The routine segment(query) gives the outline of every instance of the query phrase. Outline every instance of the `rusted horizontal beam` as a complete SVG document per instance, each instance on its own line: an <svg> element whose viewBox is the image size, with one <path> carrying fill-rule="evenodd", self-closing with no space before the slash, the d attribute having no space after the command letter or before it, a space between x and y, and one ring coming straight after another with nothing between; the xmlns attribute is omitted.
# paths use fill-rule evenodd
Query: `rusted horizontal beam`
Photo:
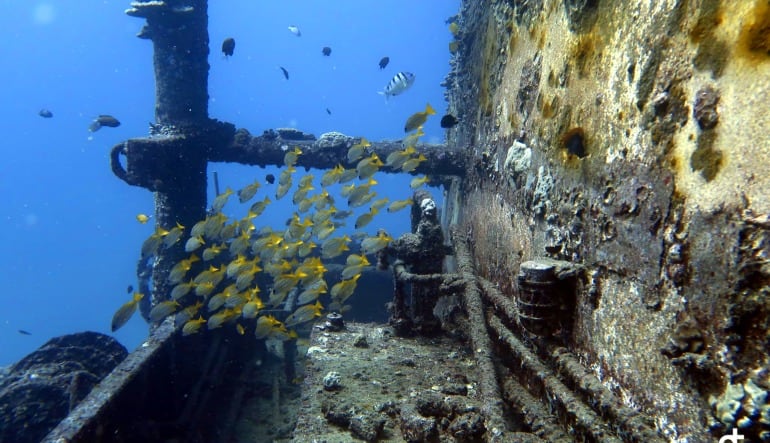
<svg viewBox="0 0 770 443"><path fill-rule="evenodd" d="M408 272L403 263L395 263L393 266L393 271L397 280L420 284L441 283L451 285L458 281L457 285L465 285L466 281L462 281L462 276L459 274L448 273L434 274L416 274Z"/></svg>
<svg viewBox="0 0 770 443"><path fill-rule="evenodd" d="M112 170L116 176L131 185L143 187L152 191L161 191L165 188L188 188L177 183L191 178L183 172L188 170L189 163L198 161L219 162L228 162L260 166L283 166L285 153L296 146L302 150L295 166L305 168L330 169L338 165L353 169L357 163L348 161L347 153L351 146L361 141L361 137L353 137L338 133L323 134L318 140L313 135L294 130L269 130L258 136L252 136L245 128L235 131L232 125L211 120L210 124L194 128L174 128L168 133L162 133L146 138L130 139L113 147L110 156ZM462 176L465 172L465 156L460 151L448 149L445 145L419 143L415 149L426 157L411 174L425 174L435 176ZM384 162L389 154L404 149L401 141L373 141L365 154L376 153ZM389 173L403 172L384 165L379 171Z"/></svg>
<svg viewBox="0 0 770 443"><path fill-rule="evenodd" d="M210 149L208 159L213 162L232 162L250 165L267 166L284 166L284 153L298 145L302 151L296 166L308 168L330 169L339 164L349 168L356 166L347 160L348 149L362 139L338 133L326 133L316 140L313 136L297 131L284 137L280 131L265 131L261 136L254 136L244 129L240 129L236 133L231 143ZM418 143L415 149L426 157L427 161L422 162L411 174L448 175L463 176L465 168L465 156L459 151L450 149L445 145ZM394 141L372 141L368 151L376 153L384 162L388 155L404 148L400 140ZM385 172L402 172L385 166L379 170Z"/></svg>

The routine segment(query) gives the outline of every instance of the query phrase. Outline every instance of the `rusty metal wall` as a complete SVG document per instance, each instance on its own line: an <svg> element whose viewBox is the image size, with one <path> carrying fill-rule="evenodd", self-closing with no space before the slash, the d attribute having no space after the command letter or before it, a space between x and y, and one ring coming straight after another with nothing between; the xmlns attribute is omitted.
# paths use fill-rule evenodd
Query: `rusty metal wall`
<svg viewBox="0 0 770 443"><path fill-rule="evenodd" d="M572 325L565 343L604 384L620 395L629 406L651 412L659 429L669 437L702 441L724 434L739 423L751 438L766 438L767 425L759 418L768 408L768 344L770 271L768 234L770 150L766 104L770 96L770 45L765 31L770 25L770 10L765 2L683 1L514 0L491 2L465 1L459 16L456 49L447 81L450 109L462 122L449 131L449 141L471 157L459 193L463 200L456 208L471 235L477 271L514 300L518 295L514 281L520 262L537 256L571 261L584 267L572 312Z"/></svg>

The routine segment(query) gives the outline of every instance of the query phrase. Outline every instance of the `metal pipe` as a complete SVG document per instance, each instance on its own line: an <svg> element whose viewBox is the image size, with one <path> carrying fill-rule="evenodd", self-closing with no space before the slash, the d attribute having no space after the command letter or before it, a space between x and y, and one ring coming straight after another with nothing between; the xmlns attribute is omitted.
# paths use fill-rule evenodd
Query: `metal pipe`
<svg viewBox="0 0 770 443"><path fill-rule="evenodd" d="M637 443L656 442L663 442L666 440L659 436L652 426L639 411L624 405L621 400L602 384L600 380L586 369L584 365L580 363L575 355L567 349L561 346L549 345L546 350L558 367L561 373L567 376L578 389L592 399L592 403L604 414L608 415L618 426L626 439Z"/></svg>
<svg viewBox="0 0 770 443"><path fill-rule="evenodd" d="M478 366L479 386L484 398L483 402L482 411L485 417L487 431L486 440L492 442L503 441L503 436L506 430L505 421L502 414L504 405L496 377L496 372L493 362L494 354L491 341L487 333L482 299L477 284L469 251L466 242L466 236L459 233L457 226L451 228L452 241L454 245L458 268L467 284L463 295L465 309L468 315L469 332L473 347L474 356Z"/></svg>
<svg viewBox="0 0 770 443"><path fill-rule="evenodd" d="M498 317L492 315L489 319L489 325L498 336L510 349L515 359L519 361L523 369L542 384L548 394L550 399L562 408L569 418L574 422L573 426L582 433L589 435L596 442L619 443L623 442L614 435L608 425L592 410L573 394L573 392L556 377L551 369L547 366L519 340L511 333Z"/></svg>

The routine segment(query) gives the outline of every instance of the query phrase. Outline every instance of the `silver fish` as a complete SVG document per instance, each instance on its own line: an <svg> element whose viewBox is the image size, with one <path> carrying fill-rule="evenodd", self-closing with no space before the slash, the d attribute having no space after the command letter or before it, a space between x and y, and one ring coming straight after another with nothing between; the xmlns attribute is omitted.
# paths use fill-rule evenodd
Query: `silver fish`
<svg viewBox="0 0 770 443"><path fill-rule="evenodd" d="M386 97L399 95L411 87L415 80L415 75L410 72L399 72L394 76L386 86L383 91L377 92Z"/></svg>

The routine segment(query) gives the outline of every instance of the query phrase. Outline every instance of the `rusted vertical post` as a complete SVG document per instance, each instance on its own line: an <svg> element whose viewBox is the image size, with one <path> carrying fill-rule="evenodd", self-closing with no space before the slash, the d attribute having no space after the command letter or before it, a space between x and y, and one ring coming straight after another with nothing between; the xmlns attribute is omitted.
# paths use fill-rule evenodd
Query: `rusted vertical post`
<svg viewBox="0 0 770 443"><path fill-rule="evenodd" d="M208 96L207 85L209 65L207 59L208 55L207 0L187 0L183 1L165 0L166 7L160 7L156 13L147 15L147 27L143 30L153 42L154 52L154 65L156 88L156 101L155 110L156 122L162 125L189 126L204 123L208 120ZM145 5L159 2L144 2Z"/></svg>
<svg viewBox="0 0 770 443"><path fill-rule="evenodd" d="M207 161L204 153L200 146L196 146L190 143L186 146L180 146L180 157L184 158L176 167L180 168L175 185L158 189L155 193L155 211L157 223L165 229L171 229L178 223L184 226L187 232L198 221L205 217L206 197L206 173ZM153 307L158 301L166 300L171 289L167 277L172 267L184 257L184 241L179 241L174 245L158 253L153 272L153 292L152 303Z"/></svg>
<svg viewBox="0 0 770 443"><path fill-rule="evenodd" d="M146 187L155 192L156 224L167 231L179 223L188 229L205 216L206 198L206 174L208 151L212 145L223 142L211 130L213 125L208 116L208 33L207 0L133 1L126 13L131 16L144 18L148 21L137 36L153 41L156 92L154 138L126 142L123 153L127 158L129 179L133 169L140 178L128 183ZM170 269L183 255L183 242L158 251L153 271L153 305L166 298L169 291L167 276Z"/></svg>

